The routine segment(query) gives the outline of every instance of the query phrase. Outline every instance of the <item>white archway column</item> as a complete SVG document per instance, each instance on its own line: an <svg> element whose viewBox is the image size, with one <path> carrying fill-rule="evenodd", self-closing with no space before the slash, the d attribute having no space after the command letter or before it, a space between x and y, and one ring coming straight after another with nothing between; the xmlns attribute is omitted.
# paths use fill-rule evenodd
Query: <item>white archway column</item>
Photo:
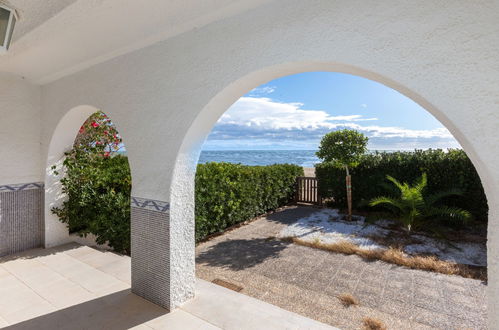
<svg viewBox="0 0 499 330"><path fill-rule="evenodd" d="M194 203L193 196L194 182L193 171L186 171L185 167L180 166L180 177L188 178L180 189L175 190L173 203L156 199L146 198L135 196L132 192L131 211L131 239L132 273L132 292L170 311L194 296L195 276L195 270L194 211Z"/></svg>

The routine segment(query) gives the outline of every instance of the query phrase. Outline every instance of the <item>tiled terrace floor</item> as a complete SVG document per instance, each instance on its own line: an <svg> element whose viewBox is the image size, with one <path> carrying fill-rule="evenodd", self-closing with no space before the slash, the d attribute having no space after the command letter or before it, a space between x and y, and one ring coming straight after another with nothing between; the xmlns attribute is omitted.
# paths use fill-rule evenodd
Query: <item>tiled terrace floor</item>
<svg viewBox="0 0 499 330"><path fill-rule="evenodd" d="M0 328L18 329L174 329L332 329L331 327L258 300L201 280L197 282L196 297L171 313L138 297L130 292L130 258L74 244L52 249L37 249L7 258L0 258Z"/></svg>
<svg viewBox="0 0 499 330"><path fill-rule="evenodd" d="M283 227L317 210L309 207L298 207L285 209L197 246L197 276L208 281L218 278L242 287L242 293L300 314L343 329L361 329L363 317L369 316L381 320L391 329L486 329L485 286L481 281L404 268L378 261L368 262L356 256L347 256L287 243L272 239ZM360 305L346 308L341 305L336 297L343 293L350 293L360 301Z"/></svg>

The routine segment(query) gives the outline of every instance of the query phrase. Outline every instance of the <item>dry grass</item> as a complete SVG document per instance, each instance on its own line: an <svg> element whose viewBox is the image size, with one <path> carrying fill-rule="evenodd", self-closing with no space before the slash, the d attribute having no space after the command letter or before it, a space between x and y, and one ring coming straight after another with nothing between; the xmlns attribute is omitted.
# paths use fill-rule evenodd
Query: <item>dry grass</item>
<svg viewBox="0 0 499 330"><path fill-rule="evenodd" d="M346 307L355 306L359 304L358 300L353 296L350 294L344 293L340 295L339 294L338 298L343 305L344 306Z"/></svg>
<svg viewBox="0 0 499 330"><path fill-rule="evenodd" d="M294 237L288 237L282 239L297 244L343 254L350 255L354 254L368 260L381 260L385 262L410 268L436 272L449 275L458 275L467 278L480 279L478 280L487 281L487 273L485 267L474 267L467 265L458 264L446 261L440 260L433 256L408 256L399 248L390 247L384 250L377 249L375 250L365 250L350 242L344 241L332 244L327 244L316 241L310 242Z"/></svg>
<svg viewBox="0 0 499 330"><path fill-rule="evenodd" d="M367 330L386 330L387 328L383 322L377 319L369 317L365 317L363 320L363 328Z"/></svg>

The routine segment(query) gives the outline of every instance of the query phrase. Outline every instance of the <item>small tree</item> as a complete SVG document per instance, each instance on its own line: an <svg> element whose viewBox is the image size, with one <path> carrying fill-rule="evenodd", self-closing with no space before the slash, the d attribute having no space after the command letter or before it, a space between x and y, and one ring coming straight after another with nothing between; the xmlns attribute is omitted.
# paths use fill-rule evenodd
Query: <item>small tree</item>
<svg viewBox="0 0 499 330"><path fill-rule="evenodd" d="M349 169L357 166L361 157L367 150L368 137L356 130L344 129L328 133L323 137L320 143L319 149L316 155L325 162L329 162L338 167L346 169L346 185L348 208L348 219L351 220L352 214L352 199L351 178Z"/></svg>

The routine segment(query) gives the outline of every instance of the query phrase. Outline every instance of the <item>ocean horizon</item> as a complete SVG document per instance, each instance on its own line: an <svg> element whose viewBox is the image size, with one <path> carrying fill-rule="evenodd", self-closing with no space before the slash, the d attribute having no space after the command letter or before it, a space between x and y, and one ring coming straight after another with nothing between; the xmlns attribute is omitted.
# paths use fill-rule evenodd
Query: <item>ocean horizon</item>
<svg viewBox="0 0 499 330"><path fill-rule="evenodd" d="M251 166L260 165L259 166L285 163L298 165L304 167L313 167L317 163L321 162L315 154L317 150L202 150L200 156L198 163L203 164L209 162L219 162L238 163ZM392 152L397 150L379 150L381 151Z"/></svg>

